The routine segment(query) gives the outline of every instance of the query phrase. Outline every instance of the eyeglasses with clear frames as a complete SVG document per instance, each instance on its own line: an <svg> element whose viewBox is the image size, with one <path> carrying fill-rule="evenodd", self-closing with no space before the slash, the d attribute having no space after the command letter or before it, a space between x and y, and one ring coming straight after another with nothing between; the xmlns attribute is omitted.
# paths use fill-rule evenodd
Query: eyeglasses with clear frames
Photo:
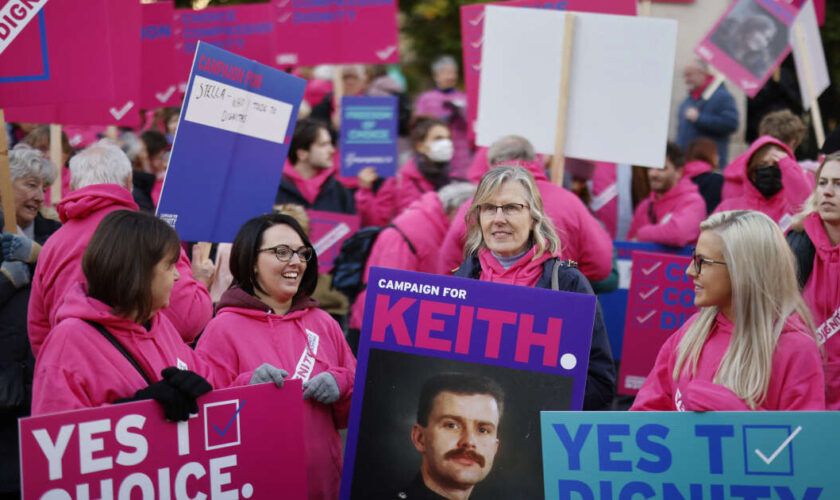
<svg viewBox="0 0 840 500"><path fill-rule="evenodd" d="M526 206L525 204L517 203L510 203L502 205L496 205L488 203L483 203L478 205L479 215L486 217L495 217L499 209L501 209L504 216L507 217L513 217L522 213Z"/></svg>
<svg viewBox="0 0 840 500"><path fill-rule="evenodd" d="M286 244L281 244L276 246L257 250L260 252L273 252L279 262L289 262L292 258L293 254L297 254L300 260L307 263L311 258L313 254L313 249L310 247L304 246L294 250Z"/></svg>
<svg viewBox="0 0 840 500"><path fill-rule="evenodd" d="M692 248L692 252L691 255L693 264L698 275L702 273L702 265L705 261L705 263L727 265L727 263L722 261L718 261L706 258L701 256L696 253L696 248Z"/></svg>

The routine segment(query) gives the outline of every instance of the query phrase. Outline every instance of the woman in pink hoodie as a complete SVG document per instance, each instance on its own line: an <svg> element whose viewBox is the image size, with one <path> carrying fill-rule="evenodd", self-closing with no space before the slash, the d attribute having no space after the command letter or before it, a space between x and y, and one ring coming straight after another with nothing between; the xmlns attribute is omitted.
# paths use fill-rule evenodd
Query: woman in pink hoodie
<svg viewBox="0 0 840 500"><path fill-rule="evenodd" d="M685 273L695 281L695 305L702 308L667 340L659 352L654 366L637 395L631 410L678 411L825 410L824 378L820 353L813 334L811 318L797 286L794 260L777 225L766 215L753 211L731 211L712 215L703 222L693 260Z"/></svg>
<svg viewBox="0 0 840 500"><path fill-rule="evenodd" d="M467 257L456 271L455 276L507 284L561 290L592 295L593 291L588 281L571 261L559 261L561 241L544 208L541 196L533 176L527 169L517 166L501 165L491 170L483 176L467 213L466 251ZM615 388L615 370L601 310L597 304L594 322L583 409L588 410L604 410L611 403ZM555 272L557 276L556 284L552 278Z"/></svg>
<svg viewBox="0 0 840 500"><path fill-rule="evenodd" d="M57 314L58 323L44 342L36 363L33 391L32 414L36 415L141 399L157 399L162 405L169 420L184 420L197 410L196 398L216 387L225 387L234 380L225 371L214 369L187 346L166 315L158 313L168 305L173 286L179 275L176 265L180 255L180 242L174 230L166 223L149 214L119 209L105 216L89 242L81 264L87 282L77 282L69 291ZM248 383L254 372L242 375L242 382ZM280 384L282 380L276 369L272 371Z"/></svg>
<svg viewBox="0 0 840 500"><path fill-rule="evenodd" d="M310 297L317 283L317 257L307 236L295 219L287 215L271 214L254 218L244 224L235 238L231 252L230 265L234 283L222 296L216 316L207 326L197 345L197 352L206 356L233 378L254 369L265 361L284 369L303 382L306 415L304 424L309 499L334 499L338 497L342 463L340 429L347 426L353 387L356 362L338 324L328 313L315 307L317 303Z"/></svg>
<svg viewBox="0 0 840 500"><path fill-rule="evenodd" d="M799 278L805 300L814 316L818 342L824 346L827 359L825 367L827 409L840 411L840 335L836 335L840 329L840 275L840 153L833 153L827 156L817 171L817 184L813 193L806 202L803 212L797 215L792 229L788 234L787 239L798 261Z"/></svg>

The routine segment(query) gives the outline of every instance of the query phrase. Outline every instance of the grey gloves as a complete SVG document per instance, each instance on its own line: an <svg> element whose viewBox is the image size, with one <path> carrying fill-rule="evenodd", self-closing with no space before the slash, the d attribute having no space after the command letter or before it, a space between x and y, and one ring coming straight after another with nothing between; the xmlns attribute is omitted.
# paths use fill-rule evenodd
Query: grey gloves
<svg viewBox="0 0 840 500"><path fill-rule="evenodd" d="M340 391L337 382L333 375L327 372L322 372L312 378L303 384L304 391L303 395L304 399L312 398L317 401L324 404L331 404L337 401L340 396Z"/></svg>
<svg viewBox="0 0 840 500"><path fill-rule="evenodd" d="M24 236L16 234L4 233L0 237L0 249L2 252L2 259L6 261L19 261L32 264L36 262L41 246L35 242Z"/></svg>
<svg viewBox="0 0 840 500"><path fill-rule="evenodd" d="M289 375L287 371L277 368L272 365L267 363L263 363L255 370L249 382L249 385L260 384L262 383L273 382L278 388L283 386L283 379Z"/></svg>
<svg viewBox="0 0 840 500"><path fill-rule="evenodd" d="M15 261L4 261L0 267L0 273L16 288L21 288L29 284L31 279L31 273L28 266L25 262Z"/></svg>

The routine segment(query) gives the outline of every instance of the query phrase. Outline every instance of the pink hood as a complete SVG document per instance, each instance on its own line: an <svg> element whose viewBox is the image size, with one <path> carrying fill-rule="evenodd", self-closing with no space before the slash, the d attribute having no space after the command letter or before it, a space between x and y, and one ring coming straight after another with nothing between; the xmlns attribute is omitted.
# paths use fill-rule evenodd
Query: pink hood
<svg viewBox="0 0 840 500"><path fill-rule="evenodd" d="M72 219L84 219L94 212L108 208L112 210L126 209L135 211L139 210L130 191L121 186L114 184L95 184L73 191L63 198L56 208L62 223Z"/></svg>
<svg viewBox="0 0 840 500"><path fill-rule="evenodd" d="M702 174L712 171L713 170L713 166L701 160L695 160L693 161L687 162L683 168L684 168L683 176L690 179Z"/></svg>
<svg viewBox="0 0 840 500"><path fill-rule="evenodd" d="M284 175L290 178L292 182L302 195L310 204L314 203L323 185L337 170L335 166L329 168L319 169L318 173L313 177L309 179L304 179L291 163L287 160L284 165Z"/></svg>

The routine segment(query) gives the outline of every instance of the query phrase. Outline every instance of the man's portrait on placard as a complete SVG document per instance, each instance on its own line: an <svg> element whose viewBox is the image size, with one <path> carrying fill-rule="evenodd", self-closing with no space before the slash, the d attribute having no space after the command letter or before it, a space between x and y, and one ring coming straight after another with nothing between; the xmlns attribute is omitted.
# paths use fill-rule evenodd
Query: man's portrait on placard
<svg viewBox="0 0 840 500"><path fill-rule="evenodd" d="M753 0L738 0L738 2L709 38L709 41L732 58L736 62L755 77L760 78L769 70L786 48L788 43L788 28L768 11Z"/></svg>

